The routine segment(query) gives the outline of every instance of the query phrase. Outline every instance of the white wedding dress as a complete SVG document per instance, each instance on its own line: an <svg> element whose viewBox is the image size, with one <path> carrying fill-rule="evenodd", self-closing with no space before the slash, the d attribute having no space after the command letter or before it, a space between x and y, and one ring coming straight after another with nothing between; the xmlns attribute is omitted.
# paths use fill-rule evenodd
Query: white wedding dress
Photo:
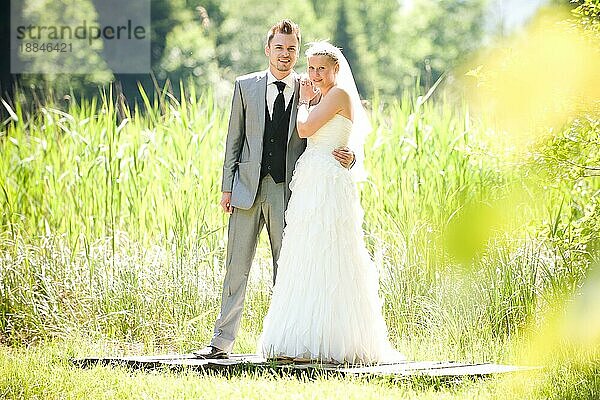
<svg viewBox="0 0 600 400"><path fill-rule="evenodd" d="M347 144L352 127L351 120L337 114L309 138L307 148L297 162L290 186L292 193L285 216L286 222L278 266L278 272L270 307L264 321L263 330L258 345L258 352L267 358L287 357L344 363L380 363L403 359L389 344L387 329L382 313L382 303L378 294L378 274L364 243L362 227L363 213L358 194L349 171L341 166L331 153L334 148Z"/></svg>

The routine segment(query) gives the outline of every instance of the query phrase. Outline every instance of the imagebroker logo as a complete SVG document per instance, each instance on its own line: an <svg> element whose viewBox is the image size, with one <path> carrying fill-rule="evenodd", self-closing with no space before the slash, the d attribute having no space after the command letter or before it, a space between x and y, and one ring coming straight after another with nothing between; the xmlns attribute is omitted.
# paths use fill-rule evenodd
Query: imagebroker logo
<svg viewBox="0 0 600 400"><path fill-rule="evenodd" d="M48 4L26 0L11 0L11 73L40 73L44 74L71 73L92 74L98 72L110 71L114 73L150 73L150 0L116 0L65 2L67 10L48 10Z"/></svg>

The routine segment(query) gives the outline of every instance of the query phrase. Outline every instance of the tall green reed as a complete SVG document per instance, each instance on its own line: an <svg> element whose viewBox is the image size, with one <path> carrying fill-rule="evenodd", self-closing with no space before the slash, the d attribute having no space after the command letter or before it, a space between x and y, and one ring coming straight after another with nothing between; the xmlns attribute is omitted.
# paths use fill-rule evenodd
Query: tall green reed
<svg viewBox="0 0 600 400"><path fill-rule="evenodd" d="M199 93L180 85L181 99L164 90L152 98L141 90L146 109L120 107L110 90L91 100L72 100L65 110L49 101L29 116L15 105L12 119L4 124L0 145L3 156L0 166L1 185L0 288L0 337L14 343L80 332L122 340L175 345L183 349L207 341L218 309L223 269L226 218L218 206L222 157L228 109L217 102L212 92ZM538 190L539 180L529 180L525 161L517 166L486 146L487 129L469 115L468 108L441 95L424 101L407 94L392 103L372 102L373 131L367 144L368 180L360 185L367 243L380 271L386 318L394 341L409 352L454 357L501 358L498 344L522 332L549 301L545 298L553 289L572 292L585 276L585 260L557 256L571 254L572 246L561 252L545 229L550 214L557 229L573 241L580 240L568 232L572 199L569 181L555 190ZM241 344L242 351L250 351L269 302L270 255L263 237L249 287ZM485 227L481 242L461 259L448 248L448 235L457 220L471 228ZM459 231L458 239L467 242L468 230ZM482 204L490 213L470 212ZM593 198L591 190L578 200Z"/></svg>
<svg viewBox="0 0 600 400"><path fill-rule="evenodd" d="M99 99L73 101L65 111L49 103L26 119L16 109L16 117L6 125L5 136L0 143L4 155L1 167L4 204L0 222L11 234L10 241L3 241L2 249L17 258L4 268L3 281L7 301L12 299L29 308L18 313L9 304L5 310L12 321L17 314L34 316L39 314L34 300L17 299L15 292L35 291L39 282L49 276L48 271L77 273L77 300L83 303L95 302L99 310L91 310L91 314L120 320L134 317L145 296L142 281L150 264L160 278L157 282L180 304L198 304L198 282L220 280L215 267L222 255L222 232L225 222L216 205L219 191L218 169L225 123L225 111L217 105L210 94L200 96L182 91L182 100L162 99L166 106L159 112L156 103L147 115L137 110L127 111L125 119L118 122L112 92L103 92ZM68 258L49 269L47 264L57 260L34 257L27 253L27 245L36 248L51 238L61 245L60 251L68 251ZM146 253L159 252L155 249L165 250L158 262L142 265L131 265L143 261ZM29 280L29 284L9 282L8 272ZM35 271L31 270L32 259L36 260ZM136 257L127 257L135 249ZM88 278L81 282L79 273ZM172 318L179 318L175 311Z"/></svg>

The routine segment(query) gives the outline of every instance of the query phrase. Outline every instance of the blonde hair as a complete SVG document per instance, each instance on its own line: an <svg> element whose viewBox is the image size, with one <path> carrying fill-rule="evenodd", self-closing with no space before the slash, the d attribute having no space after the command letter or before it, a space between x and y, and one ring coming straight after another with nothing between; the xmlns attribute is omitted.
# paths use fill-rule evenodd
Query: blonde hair
<svg viewBox="0 0 600 400"><path fill-rule="evenodd" d="M333 45L327 41L310 42L309 45L310 46L305 53L306 57L319 56L328 56L335 64L339 63L339 59L341 54L341 49Z"/></svg>

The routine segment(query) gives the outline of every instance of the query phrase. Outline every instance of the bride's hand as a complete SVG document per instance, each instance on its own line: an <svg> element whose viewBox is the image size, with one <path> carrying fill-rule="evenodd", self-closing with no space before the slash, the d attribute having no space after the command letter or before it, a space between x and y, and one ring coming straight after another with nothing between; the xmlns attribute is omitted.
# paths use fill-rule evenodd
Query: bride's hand
<svg viewBox="0 0 600 400"><path fill-rule="evenodd" d="M311 101L319 92L319 90L315 88L311 82L306 75L302 75L300 79L300 101Z"/></svg>

